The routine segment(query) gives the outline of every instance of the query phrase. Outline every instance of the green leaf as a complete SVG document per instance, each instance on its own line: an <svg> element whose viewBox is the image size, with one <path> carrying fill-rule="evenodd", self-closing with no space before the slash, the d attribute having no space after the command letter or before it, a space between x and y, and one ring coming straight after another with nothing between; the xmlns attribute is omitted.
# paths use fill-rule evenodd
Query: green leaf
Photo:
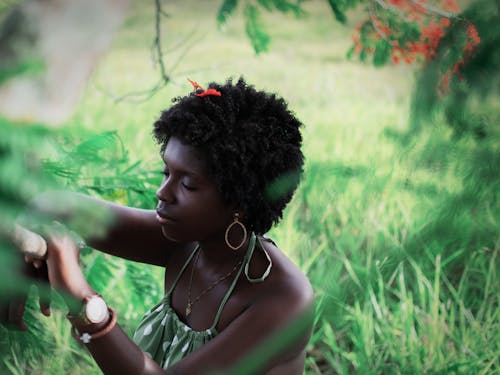
<svg viewBox="0 0 500 375"><path fill-rule="evenodd" d="M234 13L238 3L238 0L224 0L221 5L218 11L216 19L219 26L225 24L229 16Z"/></svg>
<svg viewBox="0 0 500 375"><path fill-rule="evenodd" d="M366 48L362 48L362 49L359 55L361 61L365 61L367 57L368 53L368 52Z"/></svg>
<svg viewBox="0 0 500 375"><path fill-rule="evenodd" d="M374 66L378 67L382 66L386 64L389 58L390 54L390 44L385 40L381 40L376 46L373 57L373 62Z"/></svg>
<svg viewBox="0 0 500 375"><path fill-rule="evenodd" d="M336 19L338 21L343 24L345 24L347 20L347 18L345 14L343 8L342 10L340 6L339 1L333 0L328 0L328 3L333 12Z"/></svg>
<svg viewBox="0 0 500 375"><path fill-rule="evenodd" d="M95 135L83 142L76 147L75 155L90 161L95 160L107 159L100 155L101 152L106 152L107 150L114 149L118 146L119 148L119 138L116 131L110 131Z"/></svg>
<svg viewBox="0 0 500 375"><path fill-rule="evenodd" d="M264 6L267 10L271 10L271 4L276 9L281 12L284 13L292 12L297 17L303 14L305 12L301 9L300 4L295 3L285 0L259 0L259 3Z"/></svg>
<svg viewBox="0 0 500 375"><path fill-rule="evenodd" d="M360 32L360 37L362 45L365 46L369 44L370 44L370 40L369 36L372 31L373 31L373 27L371 23L372 22L364 22L361 27Z"/></svg>
<svg viewBox="0 0 500 375"><path fill-rule="evenodd" d="M355 47L353 46L351 46L347 52L346 54L346 58L349 60L351 59L355 51Z"/></svg>
<svg viewBox="0 0 500 375"><path fill-rule="evenodd" d="M270 201L275 201L281 199L285 196L290 194L298 184L300 177L300 172L290 172L282 175L277 178L270 183L266 188L264 193L266 198Z"/></svg>
<svg viewBox="0 0 500 375"><path fill-rule="evenodd" d="M269 47L270 37L264 29L261 23L260 18L260 12L256 6L249 4L245 9L244 15L245 19L245 28L247 35L249 38L256 54L263 52L267 52Z"/></svg>
<svg viewBox="0 0 500 375"><path fill-rule="evenodd" d="M267 10L267 11L271 12L273 9L272 5L271 4L272 1L268 0L257 0L259 4Z"/></svg>

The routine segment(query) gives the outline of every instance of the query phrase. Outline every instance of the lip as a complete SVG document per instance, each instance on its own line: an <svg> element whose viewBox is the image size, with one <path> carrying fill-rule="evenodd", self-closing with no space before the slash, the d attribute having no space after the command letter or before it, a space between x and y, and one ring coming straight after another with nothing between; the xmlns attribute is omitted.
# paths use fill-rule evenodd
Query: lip
<svg viewBox="0 0 500 375"><path fill-rule="evenodd" d="M157 211L156 216L156 218L160 224L166 224L176 222L178 221L176 219L164 214Z"/></svg>

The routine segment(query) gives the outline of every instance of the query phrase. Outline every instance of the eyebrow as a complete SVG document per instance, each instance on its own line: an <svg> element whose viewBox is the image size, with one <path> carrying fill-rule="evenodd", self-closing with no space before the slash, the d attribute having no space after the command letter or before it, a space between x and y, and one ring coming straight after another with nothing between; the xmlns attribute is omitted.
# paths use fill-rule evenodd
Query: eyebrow
<svg viewBox="0 0 500 375"><path fill-rule="evenodd" d="M191 176L196 177L203 178L206 176L205 175L198 171L188 170L184 168L176 168L174 162L174 166L173 169L178 172L182 174ZM164 166L169 168L170 169L171 169L170 165L163 157L162 160L164 164Z"/></svg>

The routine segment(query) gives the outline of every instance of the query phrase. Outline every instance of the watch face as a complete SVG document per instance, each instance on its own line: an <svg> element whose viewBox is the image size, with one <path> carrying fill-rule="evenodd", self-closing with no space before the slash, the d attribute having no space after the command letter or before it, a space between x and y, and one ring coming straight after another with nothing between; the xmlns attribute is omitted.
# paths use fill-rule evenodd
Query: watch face
<svg viewBox="0 0 500 375"><path fill-rule="evenodd" d="M90 298L86 303L85 312L86 317L90 322L95 323L99 323L103 322L107 315L107 306L104 300L99 296L95 295Z"/></svg>

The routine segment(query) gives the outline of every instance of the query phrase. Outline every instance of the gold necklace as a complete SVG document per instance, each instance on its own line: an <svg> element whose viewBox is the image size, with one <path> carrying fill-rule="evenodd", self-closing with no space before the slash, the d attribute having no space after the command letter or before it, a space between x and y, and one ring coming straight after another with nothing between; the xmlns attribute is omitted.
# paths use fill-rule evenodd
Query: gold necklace
<svg viewBox="0 0 500 375"><path fill-rule="evenodd" d="M192 302L191 299L191 291L194 272L196 267L200 252L200 250L198 250L191 272L188 291L188 299L186 308L185 312L187 317L189 316L192 310L193 305L198 302L201 297L213 289L218 284L226 279L233 274L238 267L243 263L243 259L236 263L232 270L212 283L209 287L205 288Z"/></svg>

